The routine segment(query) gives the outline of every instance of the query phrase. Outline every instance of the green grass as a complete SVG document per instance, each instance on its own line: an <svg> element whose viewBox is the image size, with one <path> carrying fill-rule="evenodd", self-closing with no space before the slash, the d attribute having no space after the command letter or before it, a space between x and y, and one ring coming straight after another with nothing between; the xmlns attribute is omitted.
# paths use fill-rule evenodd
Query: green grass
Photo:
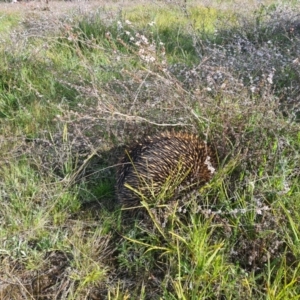
<svg viewBox="0 0 300 300"><path fill-rule="evenodd" d="M223 3L214 0L209 7L189 5L185 8L170 4L128 7L119 12L109 11L79 12L76 16L57 23L55 32L44 32L41 24L41 33L29 37L22 25L16 27L21 17L17 14L3 15L0 24L0 34L4 37L17 27L20 41L18 45L8 40L0 46L0 261L0 299L36 299L46 294L55 299L298 299L300 294L298 280L300 275L299 246L300 235L299 174L300 131L298 118L299 73L297 59L300 45L300 33L297 26L292 36L285 30L297 16L297 2L289 7L270 1L270 5L250 6L247 15L230 1ZM115 167L123 153L123 145L146 134L150 134L167 129L196 132L218 152L219 167L212 181L183 202L168 201L181 178L168 179L159 194L149 187L149 193L142 197L143 212L124 211L117 203L115 192Z"/></svg>
<svg viewBox="0 0 300 300"><path fill-rule="evenodd" d="M199 50L195 46L195 42L198 43L203 39L214 39L214 35L218 22L223 24L225 28L231 26L236 23L236 18L231 11L222 11L212 7L196 6L189 7L185 10L179 7L170 9L167 7L153 7L145 12L143 6L138 6L130 10L126 10L123 14L123 19L131 22L141 30L155 39L164 43L167 56L171 62L176 62L181 61L195 63L199 60Z"/></svg>
<svg viewBox="0 0 300 300"><path fill-rule="evenodd" d="M14 13L8 12L10 13L0 13L0 34L7 33L13 28L17 26L20 21L20 14L18 13Z"/></svg>

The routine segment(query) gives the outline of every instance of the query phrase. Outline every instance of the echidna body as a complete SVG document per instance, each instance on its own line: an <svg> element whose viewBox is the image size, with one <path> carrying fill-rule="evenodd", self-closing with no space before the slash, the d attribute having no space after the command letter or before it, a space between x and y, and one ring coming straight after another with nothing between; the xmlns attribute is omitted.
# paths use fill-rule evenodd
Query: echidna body
<svg viewBox="0 0 300 300"><path fill-rule="evenodd" d="M131 147L127 150L118 170L117 189L117 196L121 204L126 207L138 206L141 199L150 200L162 195L163 192L169 198L178 198L183 193L187 191L203 185L211 179L216 167L216 161L214 153L205 142L201 141L196 135L180 132L164 132L144 139Z"/></svg>

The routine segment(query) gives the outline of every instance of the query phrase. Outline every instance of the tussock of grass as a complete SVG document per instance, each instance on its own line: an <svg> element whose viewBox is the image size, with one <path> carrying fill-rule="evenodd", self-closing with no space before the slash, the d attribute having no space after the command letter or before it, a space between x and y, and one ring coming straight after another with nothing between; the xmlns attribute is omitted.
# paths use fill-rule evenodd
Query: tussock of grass
<svg viewBox="0 0 300 300"><path fill-rule="evenodd" d="M34 18L29 15L0 48L0 299L39 299L45 295L52 299L296 299L299 294L299 167L300 140L299 115L299 58L300 40L298 6L278 2L268 5L251 4L247 14L230 2L212 3L208 7L203 5L182 7L177 4L155 4L125 8L119 13L116 9L87 12L80 10L59 18ZM142 201L140 210L121 210L115 199L115 169L125 144L144 135L171 128L193 132L211 143L218 154L219 167L213 180L202 188L177 201L166 201L176 187L176 180L167 182L162 194ZM19 20L19 15L12 14L0 25L1 39L7 38L7 30Z"/></svg>

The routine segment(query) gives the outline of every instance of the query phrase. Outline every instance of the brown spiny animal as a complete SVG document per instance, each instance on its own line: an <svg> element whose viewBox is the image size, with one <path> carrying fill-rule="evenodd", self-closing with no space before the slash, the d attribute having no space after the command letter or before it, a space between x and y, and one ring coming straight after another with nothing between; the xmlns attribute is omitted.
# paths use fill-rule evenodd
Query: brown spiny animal
<svg viewBox="0 0 300 300"><path fill-rule="evenodd" d="M196 135L182 132L171 132L167 131L150 137L148 136L141 141L136 143L126 150L117 173L117 196L119 201L123 206L128 207L138 206L141 199L151 202L157 198L174 199L178 198L188 191L196 189L203 185L211 179L216 167L216 158L215 154L207 144L199 139Z"/></svg>

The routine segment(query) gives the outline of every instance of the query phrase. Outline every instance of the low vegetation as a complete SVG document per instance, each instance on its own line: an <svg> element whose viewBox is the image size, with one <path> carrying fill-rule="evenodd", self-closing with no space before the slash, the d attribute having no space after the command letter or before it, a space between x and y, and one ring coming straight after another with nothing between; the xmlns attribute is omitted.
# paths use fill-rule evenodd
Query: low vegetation
<svg viewBox="0 0 300 300"><path fill-rule="evenodd" d="M300 202L299 160L300 156L299 98L300 76L300 31L299 4L295 1L270 1L266 4L247 1L247 11L242 2L238 5L228 1L212 1L209 5L199 2L166 3L145 1L142 6L119 6L119 2L92 10L70 9L68 13L54 14L51 8L24 13L0 14L0 290L1 299L298 299L300 294L299 282L300 274ZM163 195L154 204L143 201L144 210L142 214L122 210L115 197L115 170L126 144L145 135L150 135L168 129L195 133L212 145L218 156L218 168L212 181L181 202L164 203Z"/></svg>

